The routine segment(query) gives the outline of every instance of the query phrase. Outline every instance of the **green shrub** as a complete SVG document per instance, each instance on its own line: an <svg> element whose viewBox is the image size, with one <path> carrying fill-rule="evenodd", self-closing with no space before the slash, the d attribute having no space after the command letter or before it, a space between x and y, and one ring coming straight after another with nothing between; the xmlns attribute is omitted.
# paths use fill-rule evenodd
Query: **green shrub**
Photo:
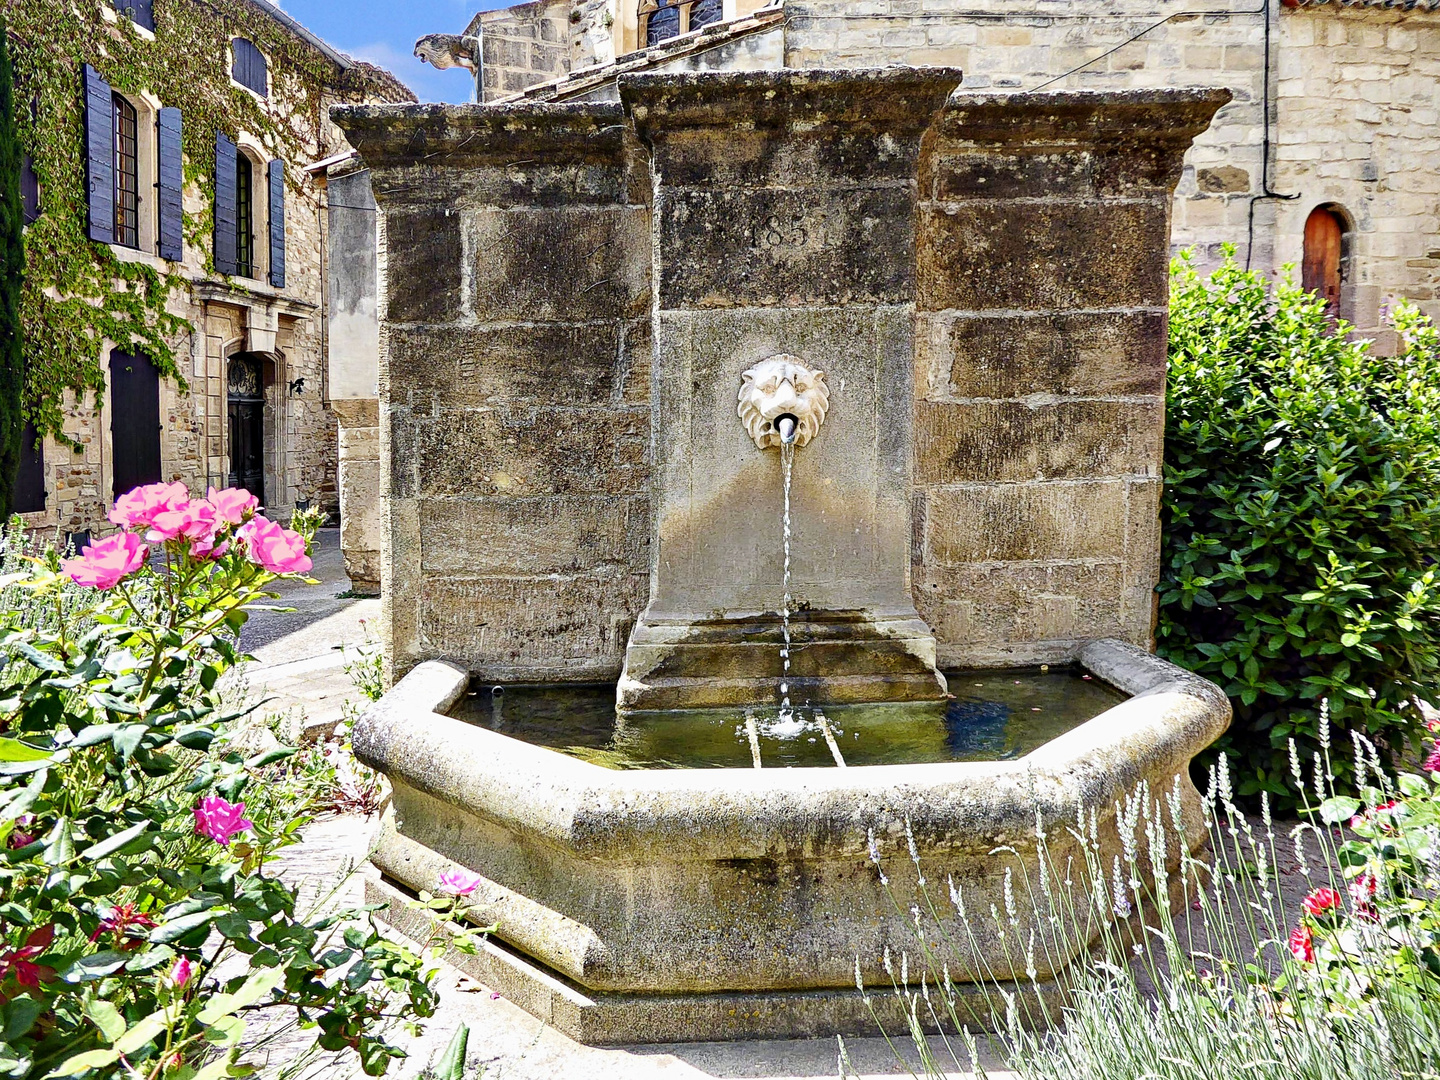
<svg viewBox="0 0 1440 1080"><path fill-rule="evenodd" d="M313 1031L312 1051L355 1055L366 1074L383 1074L401 1051L385 1038L388 1027L433 1013L433 954L385 939L367 910L299 910L296 889L272 872L275 854L298 841L305 820L275 782L286 748L248 756L224 748L220 737L237 717L216 690L223 673L239 659L234 641L249 606L266 599L275 576L309 570L308 539L267 522L244 492L212 493L212 501L190 500L181 485L154 485L122 498L111 518L128 526L67 559L30 549L13 529L0 547L0 569L11 571L0 582L0 731L0 1077L207 1080L248 1074L244 1051L297 1026ZM459 901L427 899L431 908L449 911Z"/></svg>
<svg viewBox="0 0 1440 1080"><path fill-rule="evenodd" d="M1320 301L1284 278L1273 284L1228 260L1209 276L1198 275L1185 255L1173 263L1158 646L1160 654L1221 684L1235 703L1235 722L1218 747L1241 761L1239 795L1269 791L1281 805L1294 806L1286 794L1287 740L1295 738L1305 759L1315 750L1320 701L1329 698L1334 726L1361 731L1394 755L1420 734L1414 697L1431 692L1440 658L1440 598L1434 561L1440 549L1440 334L1414 307L1402 305L1392 315L1403 349L1395 358L1375 356L1366 342L1348 340L1349 326L1330 323Z"/></svg>

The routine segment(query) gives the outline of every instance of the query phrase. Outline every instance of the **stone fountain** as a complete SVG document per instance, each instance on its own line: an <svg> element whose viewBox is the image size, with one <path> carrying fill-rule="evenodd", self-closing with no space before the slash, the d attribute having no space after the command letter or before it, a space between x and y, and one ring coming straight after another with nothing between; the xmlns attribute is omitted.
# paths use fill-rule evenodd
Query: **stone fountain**
<svg viewBox="0 0 1440 1080"><path fill-rule="evenodd" d="M915 888L903 837L906 821L933 880L963 882L982 912L1000 892L992 848L1008 843L1033 865L1035 813L1052 822L1093 806L1111 846L1113 801L1139 781L1179 790L1191 837L1203 835L1187 763L1227 726L1230 706L1216 687L1150 656L1158 534L1170 198L1188 145L1229 94L1205 91L957 95L958 70L900 69L621 76L618 104L348 107L334 113L370 168L381 213L383 638L393 689L356 725L355 750L394 784L371 891L403 928L420 918L402 902L458 863L484 876L473 915L500 928L471 966L480 978L575 1037L594 1042L827 1034L871 1027L853 981L885 982L881 954L910 940L867 853L872 830L895 890ZM743 709L757 766L756 708L947 707L946 668L1069 665L1117 689L1126 700L1013 760L959 761L938 756L853 768L603 768L457 714L477 685L606 682L625 726L661 710Z"/></svg>

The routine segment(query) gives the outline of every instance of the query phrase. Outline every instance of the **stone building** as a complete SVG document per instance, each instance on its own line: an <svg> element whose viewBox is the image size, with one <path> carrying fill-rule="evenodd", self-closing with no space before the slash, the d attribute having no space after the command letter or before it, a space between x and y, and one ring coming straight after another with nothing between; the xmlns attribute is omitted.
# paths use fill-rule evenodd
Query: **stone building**
<svg viewBox="0 0 1440 1080"><path fill-rule="evenodd" d="M618 73L770 67L859 67L891 64L950 65L964 69L962 93L1048 88L1227 87L1235 97L1191 150L1174 201L1173 244L1196 249L1203 264L1218 260L1222 244L1234 244L1241 259L1272 273L1288 262L1303 266L1305 283L1332 296L1340 314L1387 349L1382 307L1391 298L1410 298L1435 315L1440 261L1440 170L1436 147L1440 114L1440 5L1433 0L1221 0L1200 5L1176 0L774 0L765 6L740 0L538 0L476 15L464 33L473 52L478 101L615 100Z"/></svg>
<svg viewBox="0 0 1440 1080"><path fill-rule="evenodd" d="M109 245L117 258L180 274L186 284L172 293L167 308L192 328L171 342L189 391L159 373L149 356L125 353L107 343L101 354L107 386L99 401L66 396L64 431L83 446L77 453L53 438L27 438L18 505L28 526L63 539L103 529L112 497L142 483L180 480L197 493L212 485L242 484L261 494L271 514L283 518L302 500L333 510L337 504L337 423L330 399L328 367L326 200L324 159L342 157L349 147L327 115L331 103L414 102L414 95L386 71L342 55L266 0L231 0L272 20L324 73L318 108L302 100L296 77L244 36L231 38L227 68L214 70L214 78L249 90L269 115L299 135L300 152L281 158L255 133L237 131L217 136L214 163L217 194L212 208L197 185L183 181L180 136L183 113L153 93L120 93L107 82L103 63L83 66L90 239ZM202 221L212 209L215 225L208 250L182 231L180 200L189 216ZM150 3L136 3L125 11L142 35L156 38ZM46 213L44 188L31 184L26 211Z"/></svg>

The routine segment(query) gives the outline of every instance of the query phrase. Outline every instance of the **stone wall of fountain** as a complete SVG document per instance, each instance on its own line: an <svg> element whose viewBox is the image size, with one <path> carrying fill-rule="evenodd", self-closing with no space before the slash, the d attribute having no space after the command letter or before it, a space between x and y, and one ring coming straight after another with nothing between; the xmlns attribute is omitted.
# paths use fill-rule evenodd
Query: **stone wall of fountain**
<svg viewBox="0 0 1440 1080"><path fill-rule="evenodd" d="M791 354L826 372L831 411L823 429L796 457L795 605L816 669L854 676L850 690L815 676L814 699L936 696L940 666L1064 661L1097 636L1150 645L1157 560L1169 200L1186 146L1227 96L1224 91L948 95L958 71L890 70L621 77L622 104L354 107L336 114L371 169L383 222L381 382L386 653L396 677L426 658L449 657L488 681L625 679L636 706L770 699L776 668L780 571L778 452L757 449L735 414L742 372L770 355Z"/></svg>

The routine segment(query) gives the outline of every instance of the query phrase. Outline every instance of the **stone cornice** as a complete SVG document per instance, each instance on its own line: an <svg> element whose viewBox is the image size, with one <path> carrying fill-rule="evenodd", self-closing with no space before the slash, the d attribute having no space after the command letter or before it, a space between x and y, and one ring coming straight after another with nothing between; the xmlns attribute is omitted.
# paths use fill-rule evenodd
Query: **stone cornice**
<svg viewBox="0 0 1440 1080"><path fill-rule="evenodd" d="M661 130L715 127L735 129L793 126L877 126L897 134L918 134L932 123L934 116L962 80L960 69L939 67L892 67L865 69L789 69L746 72L703 72L621 75L617 81L621 99L640 137L648 142Z"/></svg>
<svg viewBox="0 0 1440 1080"><path fill-rule="evenodd" d="M505 164L521 160L534 163L555 155L569 164L585 160L614 160L623 154L623 113L616 103L526 103L506 105L353 105L332 107L330 116L340 126L367 166L434 164L450 166L470 164Z"/></svg>
<svg viewBox="0 0 1440 1080"><path fill-rule="evenodd" d="M1208 127L1215 111L1233 98L1227 88L1194 89L1129 89L1096 91L1072 90L1002 93L956 94L945 107L938 128L945 139L981 143L1055 144L1087 143L1133 144L1173 143L1187 145Z"/></svg>

